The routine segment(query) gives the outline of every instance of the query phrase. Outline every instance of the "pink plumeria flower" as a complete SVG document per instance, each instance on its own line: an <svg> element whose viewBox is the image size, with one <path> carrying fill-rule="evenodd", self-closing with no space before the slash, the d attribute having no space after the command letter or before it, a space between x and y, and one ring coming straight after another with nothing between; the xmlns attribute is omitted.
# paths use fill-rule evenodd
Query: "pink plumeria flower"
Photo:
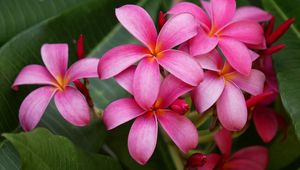
<svg viewBox="0 0 300 170"><path fill-rule="evenodd" d="M190 49L190 53L192 56L203 55L218 47L222 52L232 67L243 75L249 75L251 71L252 61L250 52L246 45L259 45L264 42L263 29L258 23L258 21L262 21L270 19L271 15L256 7L244 7L236 10L236 4L235 0L212 0L209 2L201 1L207 12L206 14L199 6L192 3L184 2L177 4L167 13L177 15L184 12L188 12L194 15L200 25L198 28L198 35L189 41Z"/></svg>
<svg viewBox="0 0 300 170"><path fill-rule="evenodd" d="M230 132L224 129L221 129L215 136L215 141L221 152L221 156L220 154L213 153L208 155L206 164L204 164L204 166L198 168L198 170L225 170L223 169L230 170L265 170L267 166L268 162L268 151L265 147L259 146L252 146L244 148L236 152L231 156L230 151L231 151L232 143L232 137Z"/></svg>
<svg viewBox="0 0 300 170"><path fill-rule="evenodd" d="M29 131L36 127L53 96L57 109L66 120L76 126L83 126L88 124L90 120L89 108L83 95L76 89L69 85L71 82L82 78L86 78L97 77L97 64L99 60L95 58L89 58L83 59L73 64L67 71L68 59L68 44L44 44L41 49L42 59L46 67L34 64L26 66L19 74L12 86L13 89L17 90L19 85L31 84L46 85L35 90L28 95L21 104L19 112L19 119L22 127L25 131Z"/></svg>
<svg viewBox="0 0 300 170"><path fill-rule="evenodd" d="M128 138L128 146L129 152L133 159L141 164L145 164L149 159L153 153L156 145L158 130L158 122L178 147L185 153L191 149L196 147L198 143L198 136L197 129L189 119L182 115L170 109L169 106L180 96L190 91L193 87L181 81L171 74L165 78L160 87L159 94L155 99L155 103L151 106L145 108L144 105L140 105L140 102L133 98L124 98L113 102L104 110L103 121L109 130L114 128L132 119L136 118L130 130ZM116 77L117 82L130 93L133 94L133 84L134 74L138 71L135 66L131 66ZM148 100L148 96L142 96L146 98L141 100Z"/></svg>
<svg viewBox="0 0 300 170"><path fill-rule="evenodd" d="M263 92L265 77L261 71L253 69L250 72L249 76L245 76L233 70L227 63L223 64L222 58L216 49L206 55L196 57L200 65L207 70L205 73L203 82L193 90L192 95L193 101L195 105L197 111L201 113L207 110L216 102L217 112L218 118L223 126L227 129L233 131L237 131L242 129L246 123L247 119L247 109L245 99L242 90L249 93L253 95L257 95Z"/></svg>
<svg viewBox="0 0 300 170"><path fill-rule="evenodd" d="M160 78L160 70L159 66L161 66L176 77L189 84L195 86L199 84L203 77L203 72L201 68L194 59L184 52L171 49L174 47L188 40L197 34L195 19L191 14L185 13L177 15L169 19L164 25L158 35L154 24L148 13L141 7L134 5L126 5L116 9L116 15L121 24L135 37L147 47L132 44L122 45L114 48L104 54L99 63L98 69L99 77L102 79L106 79L117 75L130 66L141 60L138 65L136 74L134 75L133 86L134 86L133 93L138 102L143 102L142 107L147 108L153 105L154 101L143 101L140 99L146 99L143 95L153 95L155 100L159 92Z"/></svg>

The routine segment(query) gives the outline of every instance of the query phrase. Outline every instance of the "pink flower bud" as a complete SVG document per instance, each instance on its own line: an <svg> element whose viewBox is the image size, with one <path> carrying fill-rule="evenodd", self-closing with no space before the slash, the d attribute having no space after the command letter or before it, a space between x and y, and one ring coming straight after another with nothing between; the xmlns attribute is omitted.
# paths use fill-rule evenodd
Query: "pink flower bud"
<svg viewBox="0 0 300 170"><path fill-rule="evenodd" d="M85 57L84 44L84 36L81 34L80 34L78 39L77 42L77 57L79 60Z"/></svg>
<svg viewBox="0 0 300 170"><path fill-rule="evenodd" d="M183 115L184 114L189 110L189 106L184 99L178 99L174 101L171 106L170 106L172 110L178 113Z"/></svg>
<svg viewBox="0 0 300 170"><path fill-rule="evenodd" d="M196 153L192 155L188 158L186 166L187 168L188 169L201 167L205 165L207 161L207 156L203 154L199 153Z"/></svg>

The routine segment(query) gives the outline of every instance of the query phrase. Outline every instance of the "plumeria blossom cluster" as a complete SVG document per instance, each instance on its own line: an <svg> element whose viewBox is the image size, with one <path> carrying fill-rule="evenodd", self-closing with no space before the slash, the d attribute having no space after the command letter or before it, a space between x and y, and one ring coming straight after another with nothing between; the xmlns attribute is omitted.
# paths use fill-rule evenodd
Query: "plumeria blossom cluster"
<svg viewBox="0 0 300 170"><path fill-rule="evenodd" d="M16 90L19 85L30 84L46 85L30 93L21 104L19 118L24 130L29 131L36 126L50 101L53 96L58 110L67 121L77 126L83 126L88 124L90 120L90 111L94 106L87 87L88 82L87 78L98 77L102 80L112 78L129 93L131 97L119 99L109 104L103 111L103 122L109 130L134 119L128 137L128 149L132 158L141 164L147 163L155 149L160 125L165 133L177 146L183 153L187 153L191 150L197 148L199 139L197 127L187 116L190 108L185 98L191 97L193 107L199 114L200 119L212 111L217 118L220 131L215 134L215 141L222 154L211 154L206 156L200 153L192 155L187 162L187 168L214 169L266 169L268 158L266 147L256 146L242 149L231 156L232 133L243 130L248 127L252 119L259 135L265 143L270 142L276 134L278 127L285 127L284 119L268 106L275 101L278 94L278 86L272 64L272 54L284 48L283 44L273 46L273 43L279 39L294 21L291 18L274 30L274 18L267 12L252 6L248 6L237 8L235 0L213 0L200 2L203 8L189 2L181 2L176 4L166 13L160 13L157 27L148 13L142 8L136 5L125 5L116 9L116 16L122 26L138 40L141 44L127 44L118 46L106 52L100 59L84 57L83 36L78 39L77 54L79 60L68 69L68 46L64 44L44 44L41 50L41 54L45 67L40 65L28 65L20 73L11 87Z"/></svg>

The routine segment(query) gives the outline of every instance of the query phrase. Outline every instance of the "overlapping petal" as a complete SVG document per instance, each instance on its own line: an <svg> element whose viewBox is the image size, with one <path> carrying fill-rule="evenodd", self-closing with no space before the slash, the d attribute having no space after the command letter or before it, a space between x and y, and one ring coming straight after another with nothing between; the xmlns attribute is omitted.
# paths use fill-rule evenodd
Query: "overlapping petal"
<svg viewBox="0 0 300 170"><path fill-rule="evenodd" d="M55 78L59 82L63 80L67 69L68 63L68 45L66 44L44 44L41 49L41 53L43 61L45 65L48 70Z"/></svg>
<svg viewBox="0 0 300 170"><path fill-rule="evenodd" d="M270 20L272 16L271 14L259 8L252 6L245 6L237 9L234 18L231 20L235 21L244 20L252 20L258 22L262 22Z"/></svg>
<svg viewBox="0 0 300 170"><path fill-rule="evenodd" d="M198 142L198 133L196 128L192 122L184 116L170 110L159 110L157 116L158 119L161 125L166 132L174 142L180 149L182 152L186 153L191 149L195 148L197 146Z"/></svg>
<svg viewBox="0 0 300 170"><path fill-rule="evenodd" d="M141 115L145 112L136 102L133 98L122 98L124 99L120 99L113 102L107 106L103 113L103 120L108 130L112 129L124 123Z"/></svg>
<svg viewBox="0 0 300 170"><path fill-rule="evenodd" d="M114 76L118 74L127 68L141 59L148 55L147 53L147 49L144 47L136 45L130 44L126 44L128 45L122 45L114 48L105 53L99 61L98 70L99 77L102 79L106 79Z"/></svg>
<svg viewBox="0 0 300 170"><path fill-rule="evenodd" d="M207 53L211 51L217 46L219 41L217 37L213 36L210 37L203 29L199 27L198 29L198 33L195 37L190 40L190 54L193 56L202 55Z"/></svg>
<svg viewBox="0 0 300 170"><path fill-rule="evenodd" d="M196 35L197 33L197 25L196 21L192 15L188 13L183 13L174 16L169 19L164 25L161 30L158 37L156 47L156 52L162 51L173 48L174 47L190 39Z"/></svg>
<svg viewBox="0 0 300 170"><path fill-rule="evenodd" d="M265 75L260 71L255 69L252 69L248 77L240 74L236 74L232 80L239 88L251 94L252 95L257 95L262 93L264 88L265 79Z"/></svg>
<svg viewBox="0 0 300 170"><path fill-rule="evenodd" d="M125 5L121 7L116 9L116 15L119 21L129 32L150 49L154 49L155 47L156 42L157 38L157 32L154 24L150 16L143 8L136 5Z"/></svg>
<svg viewBox="0 0 300 170"><path fill-rule="evenodd" d="M213 29L219 29L228 23L233 17L235 13L236 9L236 4L235 0L211 0L212 19L213 23L213 27L216 27Z"/></svg>
<svg viewBox="0 0 300 170"><path fill-rule="evenodd" d="M252 64L252 60L249 51L246 46L242 43L236 40L229 38L222 37L222 38L219 43L219 47L226 58L228 62L233 68L239 72L244 75L249 75L251 70Z"/></svg>
<svg viewBox="0 0 300 170"><path fill-rule="evenodd" d="M243 95L241 91L234 85L228 82L227 82L223 92L217 102L217 112L218 118L223 126L227 129L231 131L238 131L242 129L245 125L247 121L247 112L246 103Z"/></svg>
<svg viewBox="0 0 300 170"><path fill-rule="evenodd" d="M276 134L278 127L278 122L277 120L275 111L271 109L264 107L255 107L255 108L253 111L253 119L256 130L261 138L266 143L270 142L274 137Z"/></svg>
<svg viewBox="0 0 300 170"><path fill-rule="evenodd" d="M24 67L18 75L14 82L12 86L13 89L17 90L19 85L32 84L40 84L51 85L56 86L56 81L54 78L44 66L38 65L29 65L25 67Z"/></svg>
<svg viewBox="0 0 300 170"><path fill-rule="evenodd" d="M211 72L206 72L204 76L204 80L192 91L192 98L197 111L200 113L202 113L211 107L218 99L222 93L225 85L225 82L222 76L221 78L217 73Z"/></svg>
<svg viewBox="0 0 300 170"><path fill-rule="evenodd" d="M137 118L134 122L130 130L128 138L128 146L129 152L132 158L142 165L146 163L149 159L153 153L156 145L157 139L158 127L157 118L152 113L148 113L144 115Z"/></svg>
<svg viewBox="0 0 300 170"><path fill-rule="evenodd" d="M123 71L117 75L116 74L115 79L120 86L121 86L131 94L133 94L133 84L134 76L136 68L136 66L130 66L130 67Z"/></svg>
<svg viewBox="0 0 300 170"><path fill-rule="evenodd" d="M240 21L232 23L227 26L220 31L222 36L230 37L231 38L245 43L252 44L262 44L264 39L264 32L262 28L257 22L253 21L246 20L244 21Z"/></svg>
<svg viewBox="0 0 300 170"><path fill-rule="evenodd" d="M186 53L181 51L175 50L168 50L158 54L158 63L163 67L169 72L181 80L193 86L196 86L202 81L203 77L203 71L199 64L197 63L195 59L191 57Z"/></svg>
<svg viewBox="0 0 300 170"><path fill-rule="evenodd" d="M138 104L143 108L147 110L148 109L153 105L156 100L158 96L159 91L161 82L160 72L159 65L155 59L153 58L145 58L139 63L135 72L133 83L133 91L134 97Z"/></svg>
<svg viewBox="0 0 300 170"><path fill-rule="evenodd" d="M201 8L194 4L189 2L182 2L175 4L168 12L168 14L176 15L182 13L191 13L199 23L200 24L203 26L205 26L207 29L210 28L211 24L209 17L207 15Z"/></svg>
<svg viewBox="0 0 300 170"><path fill-rule="evenodd" d="M159 105L162 109L163 108L167 107L173 103L177 98L193 89L194 87L190 85L185 83L174 76L172 75L168 75L163 81L161 85L160 90L158 97Z"/></svg>
<svg viewBox="0 0 300 170"><path fill-rule="evenodd" d="M68 86L62 91L57 91L57 92L54 97L54 100L58 110L60 112L64 119L76 126L83 126L87 125L90 121L90 113L88 105L83 95L76 89Z"/></svg>
<svg viewBox="0 0 300 170"><path fill-rule="evenodd" d="M210 70L218 72L222 69L223 64L223 60L218 51L216 50L212 50L212 51L208 53L203 55L195 56L195 58L197 61L201 66L204 69Z"/></svg>
<svg viewBox="0 0 300 170"><path fill-rule="evenodd" d="M68 82L71 82L78 79L87 78L91 78L98 77L97 69L99 61L99 59L95 58L85 58L78 61L72 65L71 66L68 70L66 75L66 79L70 81Z"/></svg>
<svg viewBox="0 0 300 170"><path fill-rule="evenodd" d="M199 166L197 170L214 170L214 169L221 158L221 156L217 154L213 153L211 155L210 153L207 157L207 161L204 165L204 166L200 167Z"/></svg>
<svg viewBox="0 0 300 170"><path fill-rule="evenodd" d="M229 156L231 150L232 144L232 139L231 132L225 129L221 129L220 131L215 134L214 138L216 143L218 147L224 156L225 155Z"/></svg>
<svg viewBox="0 0 300 170"><path fill-rule="evenodd" d="M25 131L29 131L33 129L37 125L46 109L53 96L57 90L58 89L49 86L45 86L37 89L32 92L25 98L20 107L19 112L19 117L20 123L22 127Z"/></svg>

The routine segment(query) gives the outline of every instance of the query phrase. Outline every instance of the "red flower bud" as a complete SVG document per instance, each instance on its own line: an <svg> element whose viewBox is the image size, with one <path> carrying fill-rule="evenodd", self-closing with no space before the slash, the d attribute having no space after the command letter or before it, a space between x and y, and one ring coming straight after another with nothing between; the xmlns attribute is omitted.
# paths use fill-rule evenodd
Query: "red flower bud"
<svg viewBox="0 0 300 170"><path fill-rule="evenodd" d="M159 12L158 21L158 25L160 30L166 22L165 16L167 15L165 14L161 11Z"/></svg>
<svg viewBox="0 0 300 170"><path fill-rule="evenodd" d="M295 18L291 18L287 20L278 27L267 39L267 43L268 45L272 44L278 40L289 28L291 25L295 20Z"/></svg>
<svg viewBox="0 0 300 170"><path fill-rule="evenodd" d="M285 48L285 44L279 44L274 46L273 46L269 48L268 48L262 52L262 55L267 56L272 55L272 54L277 52L284 48Z"/></svg>
<svg viewBox="0 0 300 170"><path fill-rule="evenodd" d="M207 156L203 154L199 153L196 153L192 155L188 158L187 163L186 165L187 169L200 167L204 166L207 161Z"/></svg>
<svg viewBox="0 0 300 170"><path fill-rule="evenodd" d="M89 91L85 85L79 80L76 80L73 82L78 90L84 95L89 106L90 107L92 108L94 105L89 93Z"/></svg>
<svg viewBox="0 0 300 170"><path fill-rule="evenodd" d="M85 57L84 44L84 36L81 34L80 34L78 39L77 42L77 52L76 50L77 54L77 57L79 60L84 58Z"/></svg>
<svg viewBox="0 0 300 170"><path fill-rule="evenodd" d="M171 106L170 106L172 110L178 113L183 115L184 114L189 110L189 106L184 99L178 99L174 101Z"/></svg>
<svg viewBox="0 0 300 170"><path fill-rule="evenodd" d="M265 37L269 37L273 31L275 22L275 18L273 16L272 18L268 24L265 32Z"/></svg>

